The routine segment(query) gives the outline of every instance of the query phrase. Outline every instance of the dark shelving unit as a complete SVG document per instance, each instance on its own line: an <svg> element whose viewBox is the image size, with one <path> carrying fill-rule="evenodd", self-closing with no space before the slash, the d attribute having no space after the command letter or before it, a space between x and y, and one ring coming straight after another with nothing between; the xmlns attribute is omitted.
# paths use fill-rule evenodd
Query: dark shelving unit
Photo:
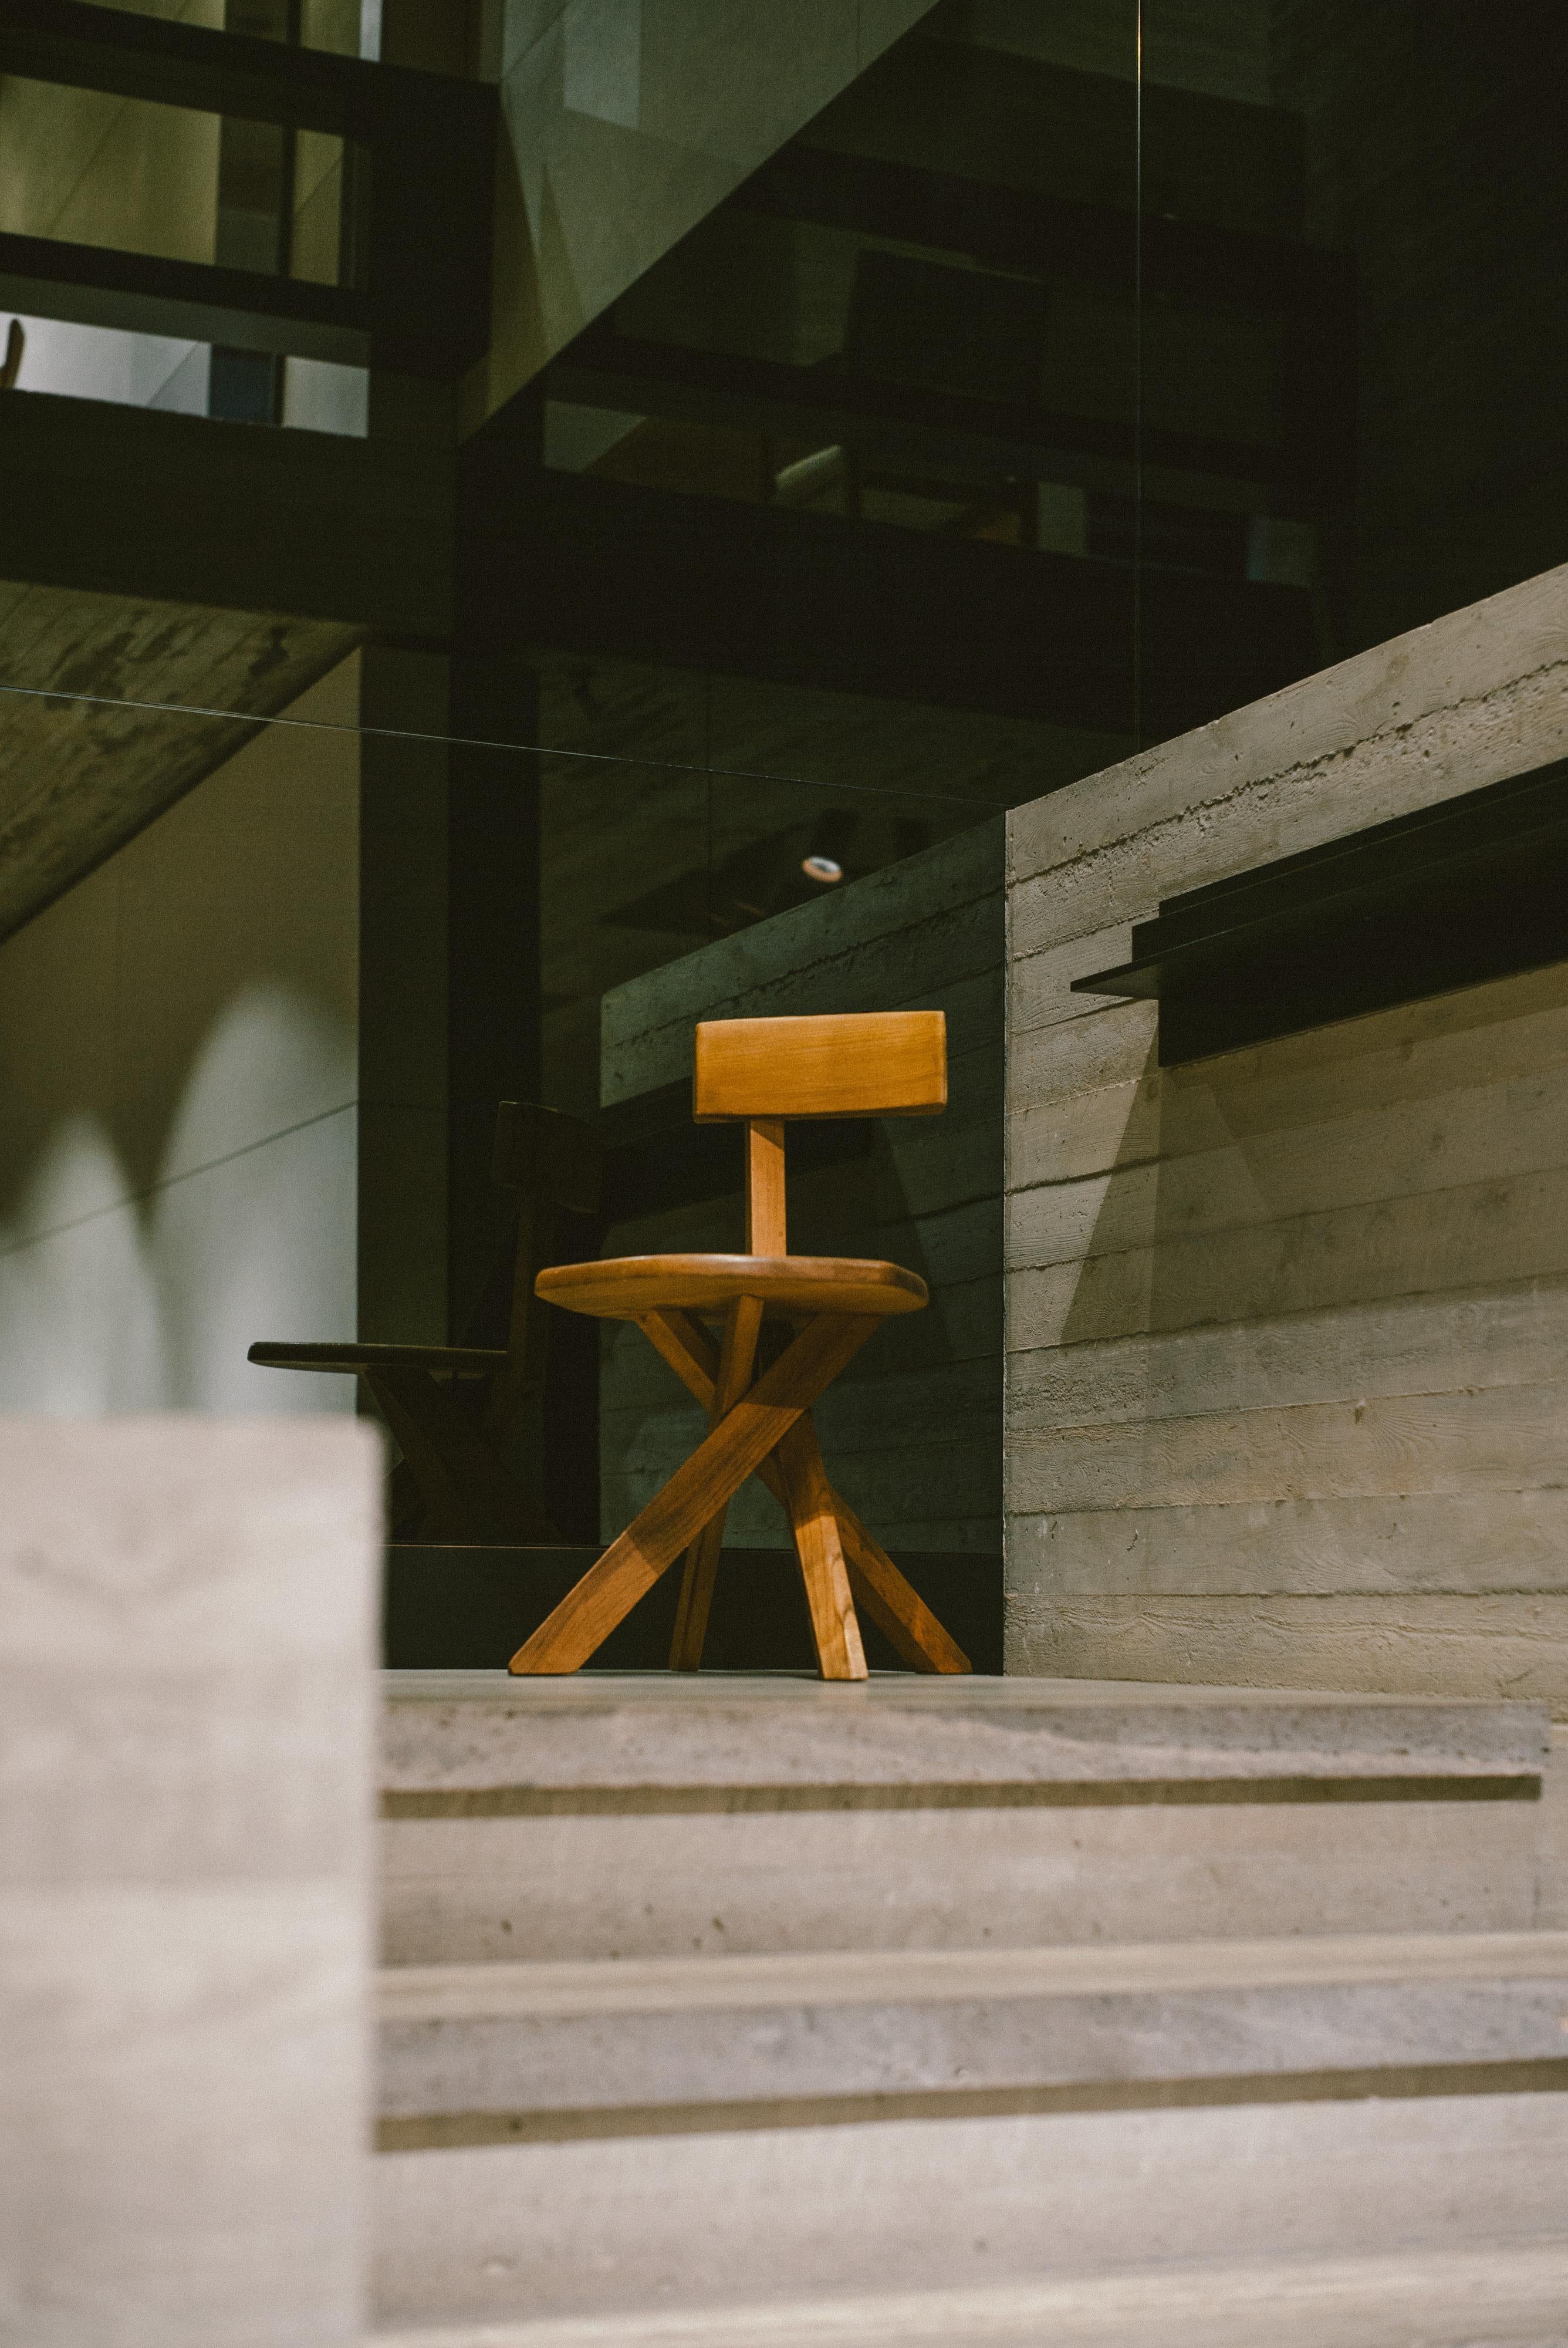
<svg viewBox="0 0 1568 2348"><path fill-rule="evenodd" d="M1568 758L1427 808L1162 901L1157 918L1134 925L1129 963L1072 982L1076 993L1159 1001L1159 1061L1171 1066L1568 959Z"/></svg>

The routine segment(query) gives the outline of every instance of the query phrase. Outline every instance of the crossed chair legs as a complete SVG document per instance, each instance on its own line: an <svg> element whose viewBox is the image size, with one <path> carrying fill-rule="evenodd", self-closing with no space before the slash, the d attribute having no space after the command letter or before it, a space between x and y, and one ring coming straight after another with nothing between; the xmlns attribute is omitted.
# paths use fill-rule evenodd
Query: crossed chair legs
<svg viewBox="0 0 1568 2348"><path fill-rule="evenodd" d="M931 1672L967 1673L969 1662L828 1481L808 1411L878 1324L873 1316L823 1313L806 1321L777 1360L752 1381L763 1312L756 1299L743 1299L729 1307L721 1350L685 1313L664 1309L641 1317L643 1332L711 1416L710 1435L511 1659L513 1673L563 1673L577 1670L683 1551L687 1556L671 1663L677 1669L695 1669L700 1659L730 1499L754 1472L786 1509L798 1550L815 1648L825 1679L866 1678L856 1601L913 1667Z"/></svg>

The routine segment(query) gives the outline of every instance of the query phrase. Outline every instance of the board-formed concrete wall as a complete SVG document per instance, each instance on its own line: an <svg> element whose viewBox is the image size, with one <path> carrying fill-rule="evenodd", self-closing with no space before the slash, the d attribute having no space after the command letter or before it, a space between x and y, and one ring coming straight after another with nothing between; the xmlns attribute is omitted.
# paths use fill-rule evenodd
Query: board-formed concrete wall
<svg viewBox="0 0 1568 2348"><path fill-rule="evenodd" d="M1568 567L1456 613L1023 808L1009 817L1008 1669L1132 1679L1544 1696L1568 1706L1568 963L1163 1071L1155 1064L1155 1007L1071 994L1071 980L1127 958L1131 927L1171 895L1512 775L1568 753Z"/></svg>
<svg viewBox="0 0 1568 2348"><path fill-rule="evenodd" d="M971 1552L994 1573L1000 1543L1003 832L993 820L612 991L603 998L601 1079L609 1138L641 1099L670 1095L652 1167L689 1141L692 1031L698 1018L930 1007L947 1012L950 1106L938 1117L790 1129L789 1238L795 1251L888 1258L919 1272L933 1292L930 1309L883 1328L815 1413L835 1483L894 1552ZM619 1531L701 1438L704 1421L637 1330L607 1326L601 1380L601 1487L605 1536ZM686 1198L611 1226L606 1253L740 1247L742 1236L739 1131L703 1128L694 1138L729 1154L714 1180L686 1181ZM753 1480L733 1505L727 1537L733 1546L771 1547L788 1540L782 1512Z"/></svg>
<svg viewBox="0 0 1568 2348"><path fill-rule="evenodd" d="M175 1415L85 1423L0 1417L0 2339L31 2348L349 2348L364 2335L373 1941L374 1632L379 1564L379 1447L368 1428L337 1420L213 1421Z"/></svg>

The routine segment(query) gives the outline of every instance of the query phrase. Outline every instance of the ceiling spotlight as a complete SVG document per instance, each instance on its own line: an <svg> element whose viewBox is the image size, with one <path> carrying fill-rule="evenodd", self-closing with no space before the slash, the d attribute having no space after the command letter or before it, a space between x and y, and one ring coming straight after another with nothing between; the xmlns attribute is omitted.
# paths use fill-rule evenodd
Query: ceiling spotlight
<svg viewBox="0 0 1568 2348"><path fill-rule="evenodd" d="M810 880L825 885L841 881L844 876L843 868L835 860L825 854L813 852L802 859L801 870Z"/></svg>

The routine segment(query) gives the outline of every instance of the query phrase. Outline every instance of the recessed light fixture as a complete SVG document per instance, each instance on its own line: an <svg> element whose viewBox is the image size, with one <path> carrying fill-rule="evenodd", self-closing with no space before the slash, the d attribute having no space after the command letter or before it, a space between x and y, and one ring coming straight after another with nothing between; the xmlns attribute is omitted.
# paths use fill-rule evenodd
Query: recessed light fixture
<svg viewBox="0 0 1568 2348"><path fill-rule="evenodd" d="M844 876L843 868L835 860L825 854L814 852L806 855L802 860L801 869L805 877L817 883L826 885L841 881Z"/></svg>

